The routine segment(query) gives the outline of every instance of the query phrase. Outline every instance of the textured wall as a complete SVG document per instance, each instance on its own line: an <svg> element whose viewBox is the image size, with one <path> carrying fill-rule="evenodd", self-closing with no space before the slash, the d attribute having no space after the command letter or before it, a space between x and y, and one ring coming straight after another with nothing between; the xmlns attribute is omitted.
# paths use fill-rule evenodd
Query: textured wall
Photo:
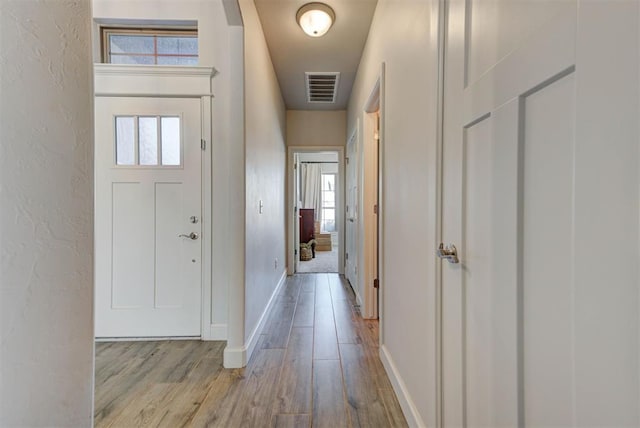
<svg viewBox="0 0 640 428"><path fill-rule="evenodd" d="M88 0L1 0L0 5L0 250L0 426L91 426L93 335L93 242L92 91L91 86L90 9Z"/></svg>

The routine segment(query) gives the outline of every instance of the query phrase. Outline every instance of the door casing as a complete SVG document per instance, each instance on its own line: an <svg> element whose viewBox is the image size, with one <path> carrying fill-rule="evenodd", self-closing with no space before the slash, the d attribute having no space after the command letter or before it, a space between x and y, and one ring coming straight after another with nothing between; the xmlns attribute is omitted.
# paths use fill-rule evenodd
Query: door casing
<svg viewBox="0 0 640 428"><path fill-rule="evenodd" d="M94 96L115 97L166 97L195 98L201 101L201 129L203 153L201 163L202 180L201 187L202 197L201 242L202 247L201 280L201 340L220 340L226 338L226 332L218 331L212 323L212 244L213 240L212 231L212 104L213 95L212 81L217 72L214 67L176 67L148 66L143 68L125 65L103 64L94 64Z"/></svg>
<svg viewBox="0 0 640 428"><path fill-rule="evenodd" d="M344 208L345 204L344 191L345 176L344 157L344 146L289 146L287 149L287 256L287 275L293 275L297 265L295 261L296 238L295 225L297 221L296 198L294 191L294 184L296 176L294 169L296 153L334 152L338 152L338 182L336 200L336 219L339 219L338 231L339 235L338 265L339 269L339 274L344 274L345 249L344 247L345 229L344 225L345 221Z"/></svg>

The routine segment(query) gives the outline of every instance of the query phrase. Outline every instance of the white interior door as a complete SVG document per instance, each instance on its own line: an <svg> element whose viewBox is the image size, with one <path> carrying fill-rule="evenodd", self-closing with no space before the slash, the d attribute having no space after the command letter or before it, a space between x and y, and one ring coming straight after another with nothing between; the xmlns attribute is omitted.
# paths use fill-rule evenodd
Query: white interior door
<svg viewBox="0 0 640 428"><path fill-rule="evenodd" d="M357 132L354 132L347 144L346 181L346 196L345 255L345 275L355 290L359 286L357 275L358 249L358 183L358 161L357 138Z"/></svg>
<svg viewBox="0 0 640 428"><path fill-rule="evenodd" d="M443 262L443 422L445 426L511 427L516 426L638 426L638 102L638 1L579 1L506 0L452 0L448 2L445 74L443 169L443 239L457 247L460 264Z"/></svg>
<svg viewBox="0 0 640 428"><path fill-rule="evenodd" d="M200 336L201 332L201 131L201 108L199 99L97 97L95 103L96 147L95 151L96 193L95 197L96 259L95 330L97 337Z"/></svg>

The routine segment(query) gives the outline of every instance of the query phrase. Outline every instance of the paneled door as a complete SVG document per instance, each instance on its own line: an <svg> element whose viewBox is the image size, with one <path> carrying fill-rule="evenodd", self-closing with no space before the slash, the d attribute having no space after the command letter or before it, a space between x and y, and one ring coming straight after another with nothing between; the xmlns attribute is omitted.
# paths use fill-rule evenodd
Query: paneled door
<svg viewBox="0 0 640 428"><path fill-rule="evenodd" d="M96 150L95 157L96 194L95 198L96 262L95 331L97 337L116 337L201 336L201 144L201 103L199 99L97 97L95 103Z"/></svg>
<svg viewBox="0 0 640 428"><path fill-rule="evenodd" d="M346 196L345 255L345 275L354 289L359 290L360 286L357 279L358 243L358 230L359 226L358 219L358 162L357 137L358 133L354 132L347 143L346 160Z"/></svg>
<svg viewBox="0 0 640 428"><path fill-rule="evenodd" d="M459 261L443 259L442 299L442 423L447 427L639 426L638 325L638 1L451 0L447 3L445 44L442 219L444 245L455 245Z"/></svg>

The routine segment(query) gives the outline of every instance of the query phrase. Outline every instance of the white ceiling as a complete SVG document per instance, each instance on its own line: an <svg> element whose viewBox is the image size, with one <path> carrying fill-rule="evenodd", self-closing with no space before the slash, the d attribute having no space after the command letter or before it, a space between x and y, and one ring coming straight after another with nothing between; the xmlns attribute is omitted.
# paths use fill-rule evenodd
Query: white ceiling
<svg viewBox="0 0 640 428"><path fill-rule="evenodd" d="M317 38L307 36L296 23L296 13L299 8L310 1L300 0L255 0L255 2L285 103L289 110L342 110L347 108L347 104L375 9L378 0L325 0L321 1L333 9L336 15L335 23L325 36ZM308 103L306 97L305 72L341 72L336 102L330 104Z"/></svg>

